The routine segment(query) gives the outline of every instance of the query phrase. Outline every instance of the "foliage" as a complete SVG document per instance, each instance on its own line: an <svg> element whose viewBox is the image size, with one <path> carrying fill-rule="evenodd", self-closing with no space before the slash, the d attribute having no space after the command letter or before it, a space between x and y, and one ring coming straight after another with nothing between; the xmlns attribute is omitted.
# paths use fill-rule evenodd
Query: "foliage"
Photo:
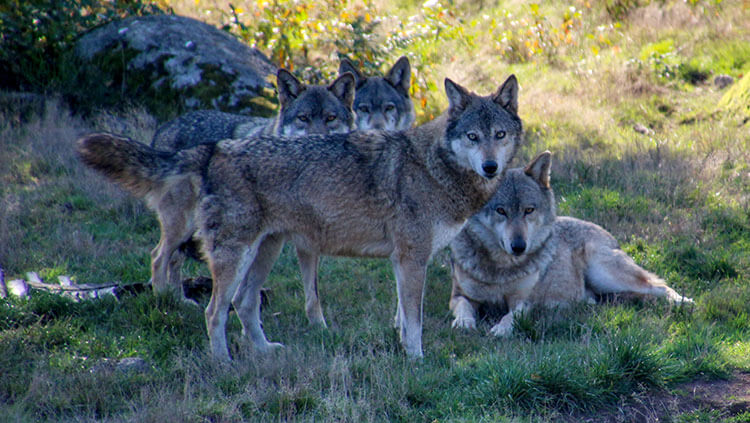
<svg viewBox="0 0 750 423"><path fill-rule="evenodd" d="M670 286L696 300L695 304L674 307L661 300L606 298L600 304L579 304L567 309L531 309L516 320L516 335L500 340L488 334L498 315L489 312L478 320L478 331L458 331L449 326L450 267L445 250L437 254L428 269L424 305L424 361L406 360L392 325L396 300L392 269L387 260L322 258L318 275L328 330L308 326L294 248L285 247L269 278L262 322L269 337L287 347L269 356L254 354L234 313L228 318L228 336L235 362L218 365L208 355L203 311L169 297L142 295L79 304L40 292L28 300L0 299L0 421L403 421L584 421L647 414L673 421L747 421L747 413L725 416L732 410L646 410L649 400L680 391L682 381L710 382L750 368L750 233L747 125L712 110L726 92L681 75L679 64L737 77L748 68L750 21L737 1L704 13L691 2L650 3L650 9L688 11L692 19L661 26L635 19L636 8L614 23L600 2L575 1L541 2L535 11L527 2L423 2L402 3L384 13L373 0L366 9L349 2L306 12L303 23L291 1L278 0L278 20L294 19L303 29L287 27L298 39L328 19L349 23L311 41L285 44L296 73L327 79L336 72L339 48L374 73L406 53L414 66L413 91L424 120L445 104L439 78L450 75L477 92L488 93L511 71L521 81L520 104L527 137L513 165L519 165L545 148L554 151L553 182L560 213L593 221L610 231L634 260L665 279ZM106 129L147 141L154 134L155 120L143 113L102 115L87 121L48 100L46 112L22 122L0 115L0 262L11 280L33 269L48 279L65 273L81 283L147 281L151 248L158 242L158 222L145 206L78 162L73 143L82 132ZM235 20L258 32L248 4L235 4L235 17L229 8L212 16L240 36ZM102 361L136 356L148 360L149 370L130 374L100 369ZM503 54L502 30L509 29L507 45L539 48L513 57ZM269 23L269 35L256 42L264 51L284 45ZM189 276L209 275L205 265L193 262L184 269ZM203 3L185 0L193 15L204 12ZM350 42L346 34L367 40L336 48L335 41ZM563 27L566 10L573 21L567 33ZM692 408L700 399L690 393L685 400ZM633 131L635 122L648 127L646 133ZM357 29L358 18L371 29Z"/></svg>
<svg viewBox="0 0 750 423"><path fill-rule="evenodd" d="M139 16L147 14L162 13L159 0L133 0L105 2L93 0L8 0L0 4L0 72L3 76L0 87L4 89L42 91L60 89L60 84L71 76L65 73L72 71L66 65L70 60L68 53L77 37L81 32L110 21L128 16Z"/></svg>
<svg viewBox="0 0 750 423"><path fill-rule="evenodd" d="M737 116L745 122L750 121L750 72L748 72L726 92L717 105L717 109L728 114Z"/></svg>

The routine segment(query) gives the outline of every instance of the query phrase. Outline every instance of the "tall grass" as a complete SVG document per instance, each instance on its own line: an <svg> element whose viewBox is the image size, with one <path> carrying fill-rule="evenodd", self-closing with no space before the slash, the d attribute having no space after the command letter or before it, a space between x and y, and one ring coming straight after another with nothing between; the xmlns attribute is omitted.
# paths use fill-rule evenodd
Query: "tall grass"
<svg viewBox="0 0 750 423"><path fill-rule="evenodd" d="M722 92L705 82L665 75L664 65L738 74L746 71L750 23L741 2L725 1L719 5L652 2L629 9L616 20L604 9L578 2L547 2L534 12L527 3L455 3L442 18L464 30L395 47L389 54L411 53L422 89L417 106L423 121L446 104L439 82L446 75L484 94L513 71L521 82L520 112L528 132L515 163L520 165L544 148L554 151L552 179L561 213L591 220L611 231L638 263L664 277L671 286L696 300L695 305L673 307L660 300L625 300L553 310L534 309L517 319L514 336L498 340L488 333L498 314L488 309L474 333L450 329L450 273L445 251L438 254L428 269L424 324L425 359L417 363L406 359L391 324L396 305L393 274L384 260L324 258L320 268L320 291L329 330L311 329L304 316L304 298L293 250L285 248L269 279L268 304L263 307L264 328L270 338L287 346L270 356L255 355L232 314L227 328L234 361L226 366L208 357L203 312L173 298L146 294L79 303L37 291L29 300L0 299L0 421L211 422L246 421L622 421L635 416L670 421L742 421L742 410L661 409L658 400L686 381L721 379L750 368L750 253L750 139L746 125L714 111ZM65 273L79 282L146 282L149 278L149 252L158 240L157 221L143 205L80 164L74 155L74 139L92 130L111 130L148 142L157 123L144 112L100 113L84 120L53 99L47 101L44 113L18 120L9 114L0 119L0 251L0 264L11 279L35 270L48 280ZM570 28L577 41L511 59L498 52L514 42L552 41L539 33L517 32L539 20L542 30L558 28L571 4L579 11ZM395 7L375 2L369 13L425 23L424 5L410 2ZM102 363L138 356L148 363L145 370L123 372ZM176 10L202 16L203 2L169 2ZM185 273L208 275L204 265L189 262ZM510 22L516 22L509 39L497 44ZM386 21L376 30L388 35L394 22ZM636 123L649 128L647 134L634 131ZM631 404L643 407L628 416Z"/></svg>

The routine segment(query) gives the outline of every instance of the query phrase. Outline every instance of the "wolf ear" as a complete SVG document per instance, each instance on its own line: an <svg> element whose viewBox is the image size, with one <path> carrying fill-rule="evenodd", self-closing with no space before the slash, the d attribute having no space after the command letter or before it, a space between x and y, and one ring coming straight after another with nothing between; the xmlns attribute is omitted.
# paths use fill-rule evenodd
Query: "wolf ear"
<svg viewBox="0 0 750 423"><path fill-rule="evenodd" d="M470 95L468 91L448 78L445 78L445 89L449 102L449 112L459 112L463 111L470 101Z"/></svg>
<svg viewBox="0 0 750 423"><path fill-rule="evenodd" d="M519 87L515 75L511 75L506 80L499 88L497 92L493 96L493 101L501 106L515 115L518 115L518 95Z"/></svg>
<svg viewBox="0 0 750 423"><path fill-rule="evenodd" d="M305 85L298 80L295 76L285 69L279 68L277 72L277 85L279 104L283 107L295 99L306 89Z"/></svg>
<svg viewBox="0 0 750 423"><path fill-rule="evenodd" d="M346 72L329 85L328 88L335 96L351 109L353 103L355 92L355 78L350 72Z"/></svg>
<svg viewBox="0 0 750 423"><path fill-rule="evenodd" d="M541 186L548 189L550 188L551 151L544 151L531 161L524 169L524 173L532 178Z"/></svg>
<svg viewBox="0 0 750 423"><path fill-rule="evenodd" d="M409 98L409 93L411 72L409 60L406 56L401 56L389 71L386 76L386 80L405 96Z"/></svg>
<svg viewBox="0 0 750 423"><path fill-rule="evenodd" d="M365 80L363 75L355 65L347 58L343 58L340 63L339 70L339 75L342 76L348 72L354 76L356 84L358 85Z"/></svg>

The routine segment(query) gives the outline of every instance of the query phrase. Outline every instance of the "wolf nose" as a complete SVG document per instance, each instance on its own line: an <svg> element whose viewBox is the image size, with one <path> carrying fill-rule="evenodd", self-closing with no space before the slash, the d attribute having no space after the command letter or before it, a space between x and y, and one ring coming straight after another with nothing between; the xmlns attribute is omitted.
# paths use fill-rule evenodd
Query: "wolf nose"
<svg viewBox="0 0 750 423"><path fill-rule="evenodd" d="M482 168L486 175L489 176L494 176L495 172L498 170L498 166L497 162L490 160L491 161L487 161L482 164Z"/></svg>
<svg viewBox="0 0 750 423"><path fill-rule="evenodd" d="M511 245L511 249L513 252L513 254L517 256L523 254L526 248L526 244L524 240L522 239L516 239L512 241Z"/></svg>

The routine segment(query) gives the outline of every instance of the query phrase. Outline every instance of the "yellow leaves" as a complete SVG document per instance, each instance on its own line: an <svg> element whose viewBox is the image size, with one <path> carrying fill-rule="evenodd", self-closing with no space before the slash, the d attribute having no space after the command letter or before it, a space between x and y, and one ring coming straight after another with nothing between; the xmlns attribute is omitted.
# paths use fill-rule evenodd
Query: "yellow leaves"
<svg viewBox="0 0 750 423"><path fill-rule="evenodd" d="M370 23L372 21L372 17L369 13L365 13L364 18L366 23Z"/></svg>

